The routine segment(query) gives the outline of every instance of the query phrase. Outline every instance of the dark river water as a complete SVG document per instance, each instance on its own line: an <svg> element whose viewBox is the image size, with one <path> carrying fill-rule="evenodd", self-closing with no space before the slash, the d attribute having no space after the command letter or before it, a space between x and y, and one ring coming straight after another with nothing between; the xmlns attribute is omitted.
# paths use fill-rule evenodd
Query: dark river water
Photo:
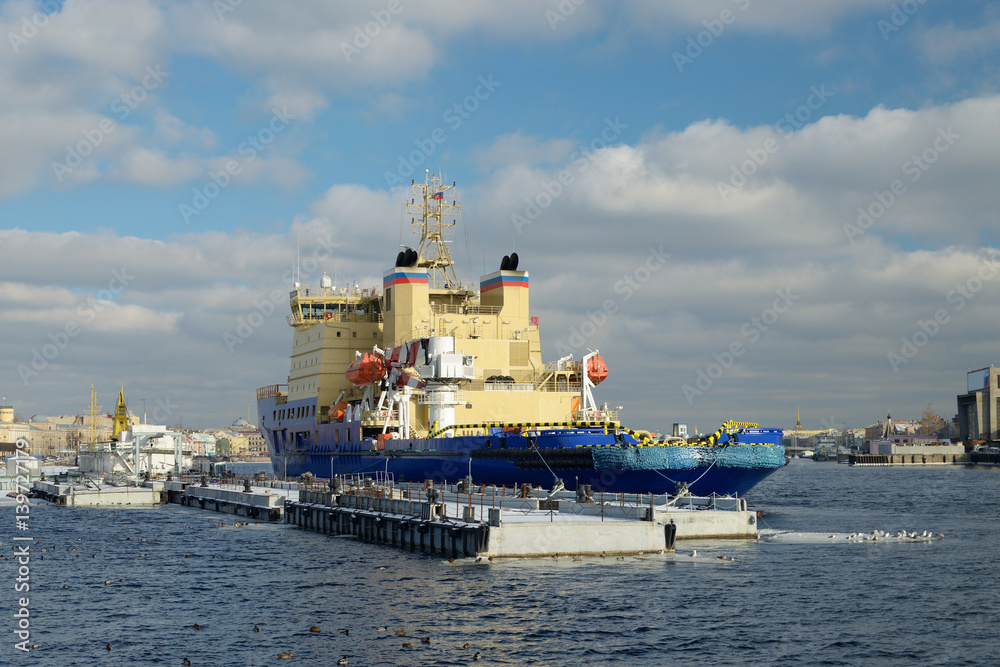
<svg viewBox="0 0 1000 667"><path fill-rule="evenodd" d="M350 665L751 665L1000 664L999 470L976 468L857 468L797 460L758 485L747 498L766 523L760 541L679 542L677 555L599 559L453 563L279 525L233 526L232 517L173 506L150 509L74 509L32 505L28 532L15 530L14 507L0 507L2 606L0 664L25 665L210 665L331 665L344 656ZM916 543L847 541L844 533L902 530L943 532L943 540ZM28 593L15 593L14 535L34 537ZM17 597L29 596L31 653L16 650Z"/></svg>

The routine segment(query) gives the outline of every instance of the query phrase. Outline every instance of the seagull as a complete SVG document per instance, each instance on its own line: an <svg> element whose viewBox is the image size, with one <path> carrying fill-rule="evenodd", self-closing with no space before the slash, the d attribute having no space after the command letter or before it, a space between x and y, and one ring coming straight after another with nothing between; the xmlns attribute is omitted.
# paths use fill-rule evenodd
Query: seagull
<svg viewBox="0 0 1000 667"><path fill-rule="evenodd" d="M697 551L695 550L693 550L691 554L691 556L692 558L697 557Z"/></svg>
<svg viewBox="0 0 1000 667"><path fill-rule="evenodd" d="M346 656L337 660L336 664L339 665L347 665L348 663L348 659Z"/></svg>

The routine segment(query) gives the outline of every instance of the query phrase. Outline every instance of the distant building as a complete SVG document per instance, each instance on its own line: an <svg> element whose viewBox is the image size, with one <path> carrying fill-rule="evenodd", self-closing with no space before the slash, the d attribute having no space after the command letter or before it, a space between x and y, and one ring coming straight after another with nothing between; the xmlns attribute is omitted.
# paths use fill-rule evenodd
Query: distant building
<svg viewBox="0 0 1000 667"><path fill-rule="evenodd" d="M908 434L907 435L897 434L884 439L872 440L869 444L869 454L921 453L928 453L911 448L932 443L939 443L937 436ZM964 453L964 447L960 447L955 453ZM941 453L937 448L929 451Z"/></svg>
<svg viewBox="0 0 1000 667"><path fill-rule="evenodd" d="M231 455L248 456L261 456L267 453L266 444L258 428L243 418L239 418L233 423L229 433Z"/></svg>
<svg viewBox="0 0 1000 667"><path fill-rule="evenodd" d="M959 438L963 441L976 440L984 440L990 442L1000 441L1000 426L997 421L1000 414L1000 368L991 366L967 373L967 393L957 396Z"/></svg>

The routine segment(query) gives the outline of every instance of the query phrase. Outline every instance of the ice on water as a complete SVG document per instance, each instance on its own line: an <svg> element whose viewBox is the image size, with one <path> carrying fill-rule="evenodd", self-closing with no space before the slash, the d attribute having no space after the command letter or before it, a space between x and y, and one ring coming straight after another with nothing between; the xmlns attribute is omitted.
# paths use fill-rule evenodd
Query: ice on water
<svg viewBox="0 0 1000 667"><path fill-rule="evenodd" d="M879 530L868 532L842 533L829 533L788 531L763 529L758 532L759 540L778 543L850 543L927 542L943 539L943 534L924 530L920 532L901 529L895 532Z"/></svg>

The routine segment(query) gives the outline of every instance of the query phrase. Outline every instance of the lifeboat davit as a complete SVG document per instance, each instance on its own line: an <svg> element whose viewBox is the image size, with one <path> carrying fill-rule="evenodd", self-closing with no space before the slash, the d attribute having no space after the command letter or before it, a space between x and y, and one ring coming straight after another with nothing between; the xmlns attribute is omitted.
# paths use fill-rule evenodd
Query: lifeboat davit
<svg viewBox="0 0 1000 667"><path fill-rule="evenodd" d="M364 354L349 365L346 371L346 377L353 384L357 386L364 386L382 379L386 373L384 360L381 357L373 353L369 352Z"/></svg>
<svg viewBox="0 0 1000 667"><path fill-rule="evenodd" d="M597 385L607 378L609 371L607 366L604 361L603 357L598 355L590 358L587 362L587 371L588 377L593 384Z"/></svg>

